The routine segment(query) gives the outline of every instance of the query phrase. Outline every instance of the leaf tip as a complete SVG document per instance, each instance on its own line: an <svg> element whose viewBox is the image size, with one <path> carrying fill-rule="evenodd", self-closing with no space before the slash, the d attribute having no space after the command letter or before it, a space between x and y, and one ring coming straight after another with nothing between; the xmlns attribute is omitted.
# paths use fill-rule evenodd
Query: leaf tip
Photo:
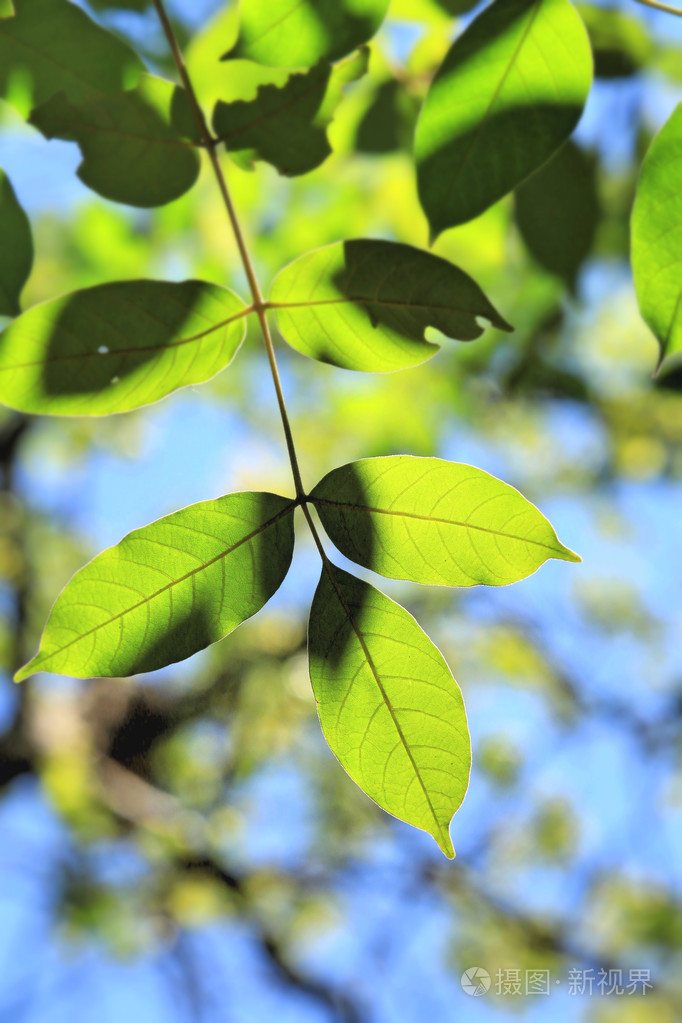
<svg viewBox="0 0 682 1023"><path fill-rule="evenodd" d="M438 828L430 832L440 849L446 857L451 860L455 858L456 853L450 836L448 824L438 825Z"/></svg>
<svg viewBox="0 0 682 1023"><path fill-rule="evenodd" d="M23 666L16 671L13 677L13 681L16 683L20 683L35 673L34 665L36 658L34 657Z"/></svg>
<svg viewBox="0 0 682 1023"><path fill-rule="evenodd" d="M555 556L559 559L574 563L582 563L582 559L581 556L565 546L560 544L560 548L559 553Z"/></svg>

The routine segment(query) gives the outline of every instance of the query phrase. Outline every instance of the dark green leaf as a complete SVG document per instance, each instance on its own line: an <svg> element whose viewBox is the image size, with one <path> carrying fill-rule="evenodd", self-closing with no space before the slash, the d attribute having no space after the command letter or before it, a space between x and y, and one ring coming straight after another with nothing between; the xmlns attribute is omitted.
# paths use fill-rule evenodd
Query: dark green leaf
<svg viewBox="0 0 682 1023"><path fill-rule="evenodd" d="M445 260L410 246L379 240L356 240L337 243L309 252L285 268L273 282L270 304L277 310L277 322L282 335L292 347L310 357L348 369L385 372L416 365L435 354L438 346L423 339L428 325L458 340L473 340L483 333L476 317L484 317L501 330L513 329L495 310L476 283L462 271Z"/></svg>
<svg viewBox="0 0 682 1023"><path fill-rule="evenodd" d="M16 316L20 311L19 300L20 294L29 275L33 261L33 246L31 229L29 220L17 199L11 184L4 172L0 168L0 229L1 233L0 254L0 316Z"/></svg>
<svg viewBox="0 0 682 1023"><path fill-rule="evenodd" d="M682 102L654 138L643 164L632 215L631 236L632 262L635 287L642 316L657 338L661 349L659 367L666 356L682 351L682 182Z"/></svg>
<svg viewBox="0 0 682 1023"><path fill-rule="evenodd" d="M515 191L515 219L520 232L531 254L544 268L561 277L573 288L578 270L591 250L599 217L595 159L569 141L538 171Z"/></svg>
<svg viewBox="0 0 682 1023"><path fill-rule="evenodd" d="M398 81L391 79L380 84L371 103L359 123L356 138L356 148L359 152L381 154L411 147L417 111L416 102Z"/></svg>
<svg viewBox="0 0 682 1023"><path fill-rule="evenodd" d="M368 49L364 48L351 57L335 65L321 64L304 73L293 74L281 89L274 85L261 86L255 99L247 102L217 103L213 120L214 131L230 152L242 165L251 166L258 160L264 160L277 168L280 173L290 176L304 174L321 164L331 152L326 132L346 85L365 74L368 63Z"/></svg>
<svg viewBox="0 0 682 1023"><path fill-rule="evenodd" d="M237 44L223 58L245 58L276 67L310 67L322 59L334 62L374 35L386 15L390 0L266 0L240 0L240 34Z"/></svg>
<svg viewBox="0 0 682 1023"><path fill-rule="evenodd" d="M477 17L453 45L429 89L418 123L415 142L419 193L434 238L445 229L466 222L481 213L540 167L567 138L578 121L591 84L592 58L586 31L570 0L497 0Z"/></svg>
<svg viewBox="0 0 682 1023"><path fill-rule="evenodd" d="M447 857L455 856L448 829L451 818L463 800L468 784L471 761L470 743L462 694L442 655L407 611L372 586L331 565L324 567L311 610L309 633L310 674L322 728L330 747L348 774L379 806L400 819L431 834Z"/></svg>
<svg viewBox="0 0 682 1023"><path fill-rule="evenodd" d="M100 415L126 411L158 400L180 387L205 381L227 366L244 338L247 308L239 297L225 288L197 281L174 283L151 281L134 281L105 284L81 291L32 307L0 334L0 402L28 413L72 415Z"/></svg>
<svg viewBox="0 0 682 1023"><path fill-rule="evenodd" d="M82 10L65 0L15 0L16 17L0 19L0 95L28 111L47 101L53 95L61 91L73 103L91 100L133 86L144 69L139 59L129 47L113 35L95 24Z"/></svg>
<svg viewBox="0 0 682 1023"><path fill-rule="evenodd" d="M434 458L391 456L359 460L329 472L314 489L310 496L332 541L347 558L388 577L452 586L507 585L531 574L549 558L576 562L581 559L559 542L551 525L540 511L511 486L475 467Z"/></svg>
<svg viewBox="0 0 682 1023"><path fill-rule="evenodd" d="M102 552L78 572L60 593L51 611L36 656L15 675L17 682L41 670L78 677L123 676L154 670L187 657L225 636L265 604L282 583L291 562L294 541L293 524L294 502L269 493L238 493L190 506L127 535L119 544Z"/></svg>
<svg viewBox="0 0 682 1023"><path fill-rule="evenodd" d="M30 121L48 138L56 137L78 142L84 158L77 173L86 185L109 199L142 207L163 205L185 193L195 183L201 162L195 148L201 140L184 90L160 78L143 74L135 89L74 105L61 92L31 113Z"/></svg>

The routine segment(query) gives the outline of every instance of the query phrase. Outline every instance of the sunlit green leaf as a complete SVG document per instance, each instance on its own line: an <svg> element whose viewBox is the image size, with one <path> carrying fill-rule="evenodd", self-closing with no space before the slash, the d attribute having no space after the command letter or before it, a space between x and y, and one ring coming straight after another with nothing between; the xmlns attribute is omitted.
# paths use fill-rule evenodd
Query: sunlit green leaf
<svg viewBox="0 0 682 1023"><path fill-rule="evenodd" d="M333 61L344 56L374 35L386 15L391 0L266 0L240 0L240 32L237 44L225 58L243 58L278 67L310 67L322 59Z"/></svg>
<svg viewBox="0 0 682 1023"><path fill-rule="evenodd" d="M102 552L78 572L60 593L51 611L36 656L15 674L17 682L40 670L79 677L122 676L154 670L187 657L228 634L250 616L257 612L279 587L288 570L293 552L293 501L269 493L238 493L190 506L127 535L119 544Z"/></svg>
<svg viewBox="0 0 682 1023"><path fill-rule="evenodd" d="M48 100L53 95L62 91L71 102L77 103L117 92L135 84L143 67L140 60L126 44L94 23L82 10L65 0L15 0L16 17L0 19L0 96L16 102L24 113Z"/></svg>
<svg viewBox="0 0 682 1023"><path fill-rule="evenodd" d="M216 135L239 162L248 166L259 160L264 160L276 167L280 173L291 176L306 173L321 164L331 152L326 130L342 97L344 87L366 73L368 62L368 50L364 48L337 65L321 64L306 72L292 75L284 86L263 85L255 99L247 102L217 103L212 125Z"/></svg>
<svg viewBox="0 0 682 1023"><path fill-rule="evenodd" d="M408 612L372 586L331 565L324 567L311 610L309 633L310 675L322 729L329 745L351 778L381 807L402 820L430 833L446 856L455 856L448 827L467 790L471 760L469 735L461 692L440 652Z"/></svg>
<svg viewBox="0 0 682 1023"><path fill-rule="evenodd" d="M358 460L329 472L310 494L326 531L342 553L355 562L389 577L451 586L506 585L530 575L549 558L580 562L580 558L561 544L547 518L515 489L474 466L436 459L400 455Z"/></svg>
<svg viewBox="0 0 682 1023"><path fill-rule="evenodd" d="M184 90L160 78L143 74L135 89L79 104L71 104L61 92L33 112L29 120L48 138L56 137L78 142L84 157L77 173L85 184L109 199L142 207L162 205L180 196L194 184L199 172L200 161L196 148L201 139Z"/></svg>
<svg viewBox="0 0 682 1023"><path fill-rule="evenodd" d="M453 45L430 87L418 122L415 147L420 198L434 238L445 229L467 221L478 215L540 167L569 135L577 123L590 88L593 61L585 28L569 0L497 0L477 17Z"/></svg>
<svg viewBox="0 0 682 1023"><path fill-rule="evenodd" d="M0 168L0 316L15 316L20 312L19 297L22 289L29 275L33 261L33 246L31 228L28 218L17 199L12 186L4 172Z"/></svg>
<svg viewBox="0 0 682 1023"><path fill-rule="evenodd" d="M133 281L104 284L34 306L12 323L0 336L0 402L24 412L69 415L101 415L128 410L156 401L182 386L204 382L228 365L244 338L246 306L238 296L225 288L197 281L174 283L151 281Z"/></svg>
<svg viewBox="0 0 682 1023"><path fill-rule="evenodd" d="M476 317L484 317L499 329L512 330L491 304L476 283L462 271L445 260L410 246L379 240L358 240L336 243L308 253L285 268L272 283L271 304L277 311L278 327L288 343L303 354L347 369L386 372L416 365L435 354L439 346L423 339L428 325L457 340L473 340L483 333Z"/></svg>
<svg viewBox="0 0 682 1023"><path fill-rule="evenodd" d="M635 287L642 316L657 338L661 349L659 367L665 356L682 351L682 187L682 104L678 104L674 112L654 139L643 164L632 215L632 259Z"/></svg>
<svg viewBox="0 0 682 1023"><path fill-rule="evenodd" d="M520 232L530 252L543 267L562 278L573 288L578 271L591 250L599 217L599 208L594 159L569 140L545 165L515 190L515 219Z"/></svg>

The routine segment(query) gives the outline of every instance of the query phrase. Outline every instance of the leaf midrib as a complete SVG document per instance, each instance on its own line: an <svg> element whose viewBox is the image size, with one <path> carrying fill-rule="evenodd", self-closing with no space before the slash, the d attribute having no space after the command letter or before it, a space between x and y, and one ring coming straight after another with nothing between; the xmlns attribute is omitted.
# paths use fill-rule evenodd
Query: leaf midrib
<svg viewBox="0 0 682 1023"><path fill-rule="evenodd" d="M219 554L179 577L161 587L153 593L101 623L80 634L74 639L48 654L41 657L39 652L33 660L36 664L35 670L39 670L41 666L85 638L154 600L156 597L188 579L192 578L226 557L241 546L265 531L292 511L298 503L293 499L286 507L265 523L261 525Z"/></svg>
<svg viewBox="0 0 682 1023"><path fill-rule="evenodd" d="M503 537L538 546L548 550L557 552L557 548L536 540L510 533L471 523L391 509L380 508L352 503L320 498L311 495L311 500L314 504L347 509L363 513L384 515L408 518L431 523L436 523L476 530L493 535Z"/></svg>
<svg viewBox="0 0 682 1023"><path fill-rule="evenodd" d="M104 353L92 351L54 356L48 359L41 359L31 362L6 366L0 366L0 372L12 372L58 362L79 361L91 358L97 359L103 364L109 359L149 352L159 352L179 347L200 340L223 327L248 315L253 311L253 306L248 306L229 318L220 322L193 336L158 345L149 345L127 349L117 349Z"/></svg>
<svg viewBox="0 0 682 1023"><path fill-rule="evenodd" d="M383 685L363 635L344 596L340 586L333 573L334 566L325 558L324 567L330 581L361 647L381 696L389 714L424 794L438 832L442 832L442 826L438 818L429 793L402 729L391 701Z"/></svg>

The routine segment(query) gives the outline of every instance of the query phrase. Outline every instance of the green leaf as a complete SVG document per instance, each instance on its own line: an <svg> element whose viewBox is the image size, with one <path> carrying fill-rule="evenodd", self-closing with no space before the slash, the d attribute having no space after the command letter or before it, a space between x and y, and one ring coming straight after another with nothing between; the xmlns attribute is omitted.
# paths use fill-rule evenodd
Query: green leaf
<svg viewBox="0 0 682 1023"><path fill-rule="evenodd" d="M294 545L293 518L295 502L269 493L239 493L192 505L128 534L119 544L102 552L73 576L59 595L51 611L36 656L14 675L17 682L40 670L77 677L124 676L154 670L187 657L224 637L257 611L274 595L289 569Z"/></svg>
<svg viewBox="0 0 682 1023"><path fill-rule="evenodd" d="M642 317L658 339L661 349L658 369L666 357L682 351L682 187L682 106L681 102L653 140L643 164L632 214L631 229L632 262L635 287Z"/></svg>
<svg viewBox="0 0 682 1023"><path fill-rule="evenodd" d="M462 801L468 785L471 762L470 742L461 692L440 652L408 612L378 590L332 565L324 566L311 611L309 631L310 675L322 729L328 744L348 774L380 807L402 820L431 834L445 855L452 859L454 852L449 833L449 822Z"/></svg>
<svg viewBox="0 0 682 1023"><path fill-rule="evenodd" d="M597 190L595 160L569 140L544 166L518 188L515 193L515 220L524 242L533 256L545 269L563 278L573 290L579 269L592 248L600 211Z"/></svg>
<svg viewBox="0 0 682 1023"><path fill-rule="evenodd" d="M365 112L358 126L356 137L356 150L363 153L382 154L402 149L411 149L417 110L416 101L396 79L390 79L379 84L371 103Z"/></svg>
<svg viewBox="0 0 682 1023"><path fill-rule="evenodd" d="M644 69L655 54L654 44L641 20L613 8L598 7L588 4L578 4L578 10L587 28L593 52L595 77L606 79L628 77Z"/></svg>
<svg viewBox="0 0 682 1023"><path fill-rule="evenodd" d="M228 289L197 281L174 283L140 280L99 285L32 307L0 334L0 402L24 412L65 415L102 415L126 411L158 400L180 387L206 381L229 364L245 336L245 317L249 310L240 298Z"/></svg>
<svg viewBox="0 0 682 1023"><path fill-rule="evenodd" d="M466 222L481 213L540 167L567 138L578 121L591 85L592 61L586 30L569 0L497 0L474 20L453 45L430 87L417 126L415 147L420 201L427 215L433 239L445 229Z"/></svg>
<svg viewBox="0 0 682 1023"><path fill-rule="evenodd" d="M373 36L386 15L391 0L266 0L240 0L240 32L238 42L222 59L242 58L277 67L310 67L322 59L332 61L339 59Z"/></svg>
<svg viewBox="0 0 682 1023"><path fill-rule="evenodd" d="M268 85L261 86L254 101L218 102L214 111L213 126L216 135L240 164L250 167L256 160L263 160L275 166L280 173L289 176L304 174L320 165L331 153L326 130L342 97L344 87L364 75L367 71L369 51L365 48L337 65L321 64L304 73L292 74L284 86Z"/></svg>
<svg viewBox="0 0 682 1023"><path fill-rule="evenodd" d="M309 252L281 271L272 285L270 305L276 309L279 330L290 345L305 355L343 368L373 372L388 372L419 364L434 355L439 346L423 339L427 325L459 340L473 340L484 332L476 317L484 317L501 330L513 330L490 303L476 283L462 271L445 260L410 246L380 240L356 240L337 243Z"/></svg>
<svg viewBox="0 0 682 1023"><path fill-rule="evenodd" d="M451 586L506 585L530 575L549 558L577 562L581 559L559 542L551 525L538 509L512 487L476 467L437 459L398 455L359 460L331 471L319 482L310 495L329 537L345 556L367 568L393 578Z"/></svg>
<svg viewBox="0 0 682 1023"><path fill-rule="evenodd" d="M94 99L134 85L144 68L136 54L122 41L97 25L80 9L66 0L15 0L16 16L0 20L0 95L14 103L25 113L48 100L53 95L62 91L69 101L76 103Z"/></svg>
<svg viewBox="0 0 682 1023"><path fill-rule="evenodd" d="M197 179L200 163L196 147L201 141L185 91L162 79L149 75L142 75L135 89L74 105L61 92L32 112L30 122L49 138L57 137L77 142L84 157L77 173L82 181L96 192L115 201L142 207L151 207L165 204L185 193Z"/></svg>
<svg viewBox="0 0 682 1023"><path fill-rule="evenodd" d="M21 291L30 273L33 261L33 246L31 229L29 220L17 199L10 181L0 168L0 222L2 234L2 243L0 247L0 316L15 316L20 312L19 299Z"/></svg>

